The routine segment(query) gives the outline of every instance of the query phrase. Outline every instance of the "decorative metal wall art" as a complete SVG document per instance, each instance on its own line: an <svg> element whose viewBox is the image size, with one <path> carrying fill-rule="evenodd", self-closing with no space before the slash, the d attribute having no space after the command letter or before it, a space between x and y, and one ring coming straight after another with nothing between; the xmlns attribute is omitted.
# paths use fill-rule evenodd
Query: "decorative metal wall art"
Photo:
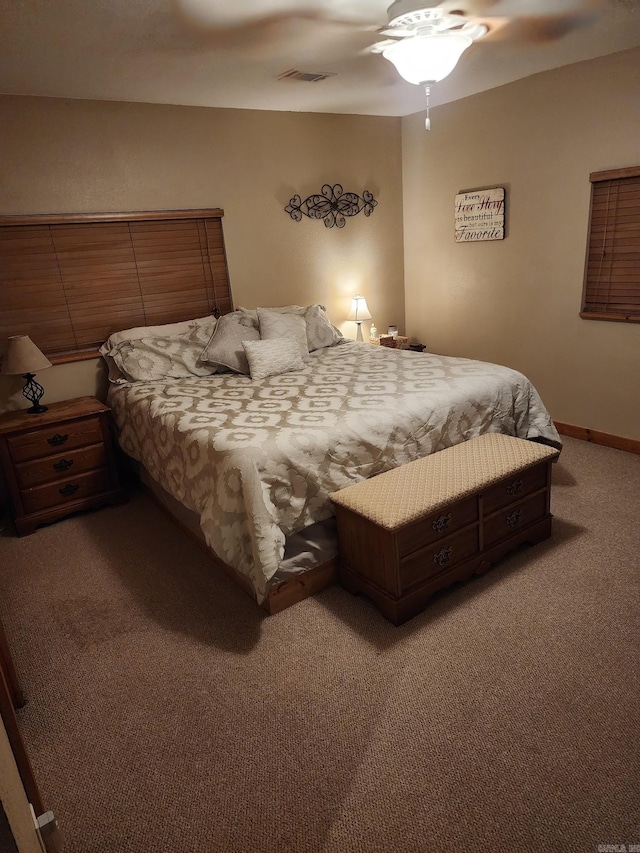
<svg viewBox="0 0 640 853"><path fill-rule="evenodd" d="M332 185L324 184L319 194L312 194L303 201L299 195L295 195L284 209L294 221L300 222L303 215L313 219L322 219L327 228L337 227L342 229L346 222L345 217L352 217L363 211L368 218L371 214L374 208L378 203L367 189L363 191L362 197L354 192L344 192L342 185L338 184Z"/></svg>

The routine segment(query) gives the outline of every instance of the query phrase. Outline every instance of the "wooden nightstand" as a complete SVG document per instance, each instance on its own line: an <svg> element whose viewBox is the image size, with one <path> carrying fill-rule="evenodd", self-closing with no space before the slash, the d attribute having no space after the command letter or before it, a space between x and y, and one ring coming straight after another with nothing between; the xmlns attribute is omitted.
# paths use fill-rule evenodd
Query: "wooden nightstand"
<svg viewBox="0 0 640 853"><path fill-rule="evenodd" d="M108 421L109 408L91 396L52 404L45 413L33 415L21 410L0 415L0 460L14 508L14 519L18 535L30 534L41 524L55 521L71 513L122 500L123 494L118 477Z"/></svg>

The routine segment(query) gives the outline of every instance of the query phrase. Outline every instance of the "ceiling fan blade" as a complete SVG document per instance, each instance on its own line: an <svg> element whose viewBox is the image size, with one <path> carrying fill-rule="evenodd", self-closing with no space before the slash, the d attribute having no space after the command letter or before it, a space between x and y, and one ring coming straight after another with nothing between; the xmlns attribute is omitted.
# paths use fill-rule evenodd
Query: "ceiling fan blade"
<svg viewBox="0 0 640 853"><path fill-rule="evenodd" d="M567 16L575 16L579 17L585 14L596 14L602 12L604 5L604 0L463 0L458 6L462 6L465 14L481 17L507 17L512 19L521 18ZM444 0L443 7L451 4L455 5L455 0Z"/></svg>
<svg viewBox="0 0 640 853"><path fill-rule="evenodd" d="M296 0L245 0L238 2L231 0L218 0L214 3L209 0L171 0L174 11L182 21L197 27L212 29L235 29L254 22L265 21L275 16L279 17L297 12L301 14L318 14L318 4L307 4L306 9L302 10Z"/></svg>
<svg viewBox="0 0 640 853"><path fill-rule="evenodd" d="M502 18L500 26L491 27L489 33L482 41L521 41L542 43L560 39L572 32L589 26L594 23L598 16L593 14L585 13L581 15L557 15L528 17Z"/></svg>
<svg viewBox="0 0 640 853"><path fill-rule="evenodd" d="M246 25L263 23L288 18L294 18L329 21L334 23L365 27L378 27L381 23L379 10L373 9L369 0L169 0L174 12L183 21L194 26L210 29L235 29Z"/></svg>
<svg viewBox="0 0 640 853"><path fill-rule="evenodd" d="M356 14L358 4L363 0L334 0L330 2L306 2L303 6L300 0L243 0L242 4L234 0L171 0L175 18L185 31L202 43L207 43L215 49L241 53L245 56L261 59L284 55L290 58L314 60L316 55L326 61L355 54L369 46L374 40L378 23L371 23Z"/></svg>
<svg viewBox="0 0 640 853"><path fill-rule="evenodd" d="M332 20L310 7L299 13L282 12L222 25L195 23L190 19L184 19L178 9L178 23L185 36L197 47L224 52L249 60L261 61L277 59L287 63L323 63L323 66L358 54L370 46L375 39L375 28L349 22Z"/></svg>

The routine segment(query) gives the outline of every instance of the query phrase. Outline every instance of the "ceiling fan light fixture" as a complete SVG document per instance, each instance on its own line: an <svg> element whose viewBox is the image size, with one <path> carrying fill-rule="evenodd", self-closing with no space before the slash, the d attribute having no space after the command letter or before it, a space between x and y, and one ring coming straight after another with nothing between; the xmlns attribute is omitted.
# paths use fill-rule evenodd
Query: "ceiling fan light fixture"
<svg viewBox="0 0 640 853"><path fill-rule="evenodd" d="M381 54L394 65L399 73L406 81L416 85L439 82L453 71L462 54L472 43L472 38L460 32L431 32L433 33L418 34L413 37L401 40L385 48Z"/></svg>

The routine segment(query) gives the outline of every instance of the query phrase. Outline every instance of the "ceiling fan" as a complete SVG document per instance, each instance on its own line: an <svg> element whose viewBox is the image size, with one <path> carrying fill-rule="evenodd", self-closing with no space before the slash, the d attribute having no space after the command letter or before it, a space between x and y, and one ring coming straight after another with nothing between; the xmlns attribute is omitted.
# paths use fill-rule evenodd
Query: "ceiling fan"
<svg viewBox="0 0 640 853"><path fill-rule="evenodd" d="M478 40L494 41L503 39L539 42L554 40L595 21L602 12L604 0L439 0L394 0L387 10L388 22L381 27L379 21L373 20L372 0L215 0L171 0L183 21L199 31L216 37L217 46L224 46L225 41L237 47L243 40L277 52L287 38L291 38L291 22L305 22L304 36L310 43L314 38L319 42L323 29L340 27L367 41L366 52L380 54L394 65L401 76L410 83L423 86L427 97L426 130L430 129L429 100L431 86L452 72L464 51Z"/></svg>
<svg viewBox="0 0 640 853"><path fill-rule="evenodd" d="M429 99L432 85L450 74L463 53L473 42L487 37L500 38L516 37L539 41L555 39L596 19L601 8L600 0L460 0L425 0L394 0L388 9L389 26L380 33L388 38L372 45L371 50L379 53L394 64L399 74L409 82L424 87L427 100L425 126L426 130L430 130Z"/></svg>
<svg viewBox="0 0 640 853"><path fill-rule="evenodd" d="M474 41L487 35L491 26L499 27L504 24L504 19L495 18L495 23L490 24L475 16L466 16L460 8L451 8L452 2L422 2L418 0L395 0L388 8L389 21L388 28L380 31L387 38L372 45L371 50L392 62L401 76L409 82L424 87L426 96L426 108L425 129L430 130L429 99L432 85L451 74L462 54Z"/></svg>

